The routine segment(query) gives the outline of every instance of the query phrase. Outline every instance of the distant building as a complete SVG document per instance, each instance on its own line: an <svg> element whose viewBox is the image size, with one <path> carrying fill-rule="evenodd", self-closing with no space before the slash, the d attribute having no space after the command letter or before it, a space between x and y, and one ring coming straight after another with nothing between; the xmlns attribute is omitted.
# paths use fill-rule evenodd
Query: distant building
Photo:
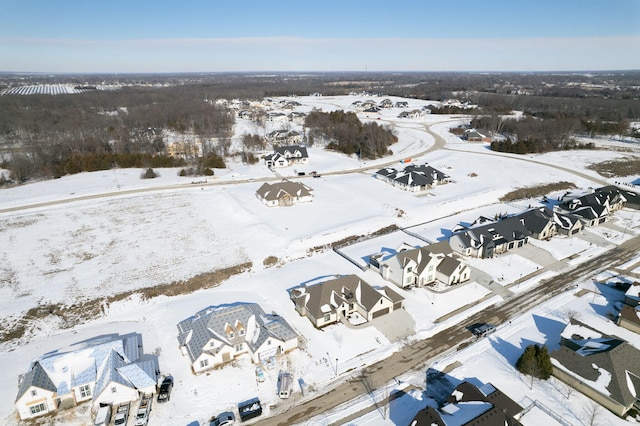
<svg viewBox="0 0 640 426"><path fill-rule="evenodd" d="M256 191L256 197L264 204L269 207L278 206L290 206L296 203L312 201L314 196L312 189L301 182L285 181L271 184L266 182Z"/></svg>
<svg viewBox="0 0 640 426"><path fill-rule="evenodd" d="M306 147L299 145L288 145L275 148L274 153L264 157L265 165L268 167L286 167L293 164L307 164L309 159Z"/></svg>
<svg viewBox="0 0 640 426"><path fill-rule="evenodd" d="M427 164L421 165L416 165L410 164L400 171L393 168L384 168L377 171L375 177L404 190L415 192L425 190L437 185L441 185L449 182L449 176L432 167Z"/></svg>

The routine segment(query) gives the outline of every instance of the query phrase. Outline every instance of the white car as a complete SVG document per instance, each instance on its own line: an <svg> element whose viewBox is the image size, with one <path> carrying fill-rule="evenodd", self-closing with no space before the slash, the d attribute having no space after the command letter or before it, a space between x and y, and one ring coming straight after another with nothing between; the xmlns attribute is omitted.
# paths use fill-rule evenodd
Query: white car
<svg viewBox="0 0 640 426"><path fill-rule="evenodd" d="M211 419L211 421L210 426L227 426L233 424L235 421L235 417L233 413L231 412L224 412Z"/></svg>

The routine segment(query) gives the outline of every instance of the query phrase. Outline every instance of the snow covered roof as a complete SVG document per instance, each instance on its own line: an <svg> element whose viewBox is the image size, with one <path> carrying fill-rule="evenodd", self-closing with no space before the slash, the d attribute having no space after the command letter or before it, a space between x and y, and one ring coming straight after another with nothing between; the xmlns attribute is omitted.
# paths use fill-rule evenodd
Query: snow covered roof
<svg viewBox="0 0 640 426"><path fill-rule="evenodd" d="M239 303L230 305L210 306L200 311L194 316L181 321L177 326L179 331L178 338L179 344L185 347L193 363L203 352L208 342L213 338L222 342L227 345L233 345L227 332L229 326L234 332L239 327L245 328L246 332L244 340L253 352L258 348L270 337L283 341L297 338L297 334L289 324L280 316L273 314L266 314L257 303Z"/></svg>
<svg viewBox="0 0 640 426"><path fill-rule="evenodd" d="M640 391L640 351L625 341L617 338L601 334L587 326L576 321L572 321L562 334L562 346L550 354L554 366L577 378L586 385L626 407L631 407L637 397L636 389ZM582 333L599 337L579 339L578 337L584 337L576 333ZM573 336L565 339L564 335ZM587 334L587 329L593 330Z"/></svg>

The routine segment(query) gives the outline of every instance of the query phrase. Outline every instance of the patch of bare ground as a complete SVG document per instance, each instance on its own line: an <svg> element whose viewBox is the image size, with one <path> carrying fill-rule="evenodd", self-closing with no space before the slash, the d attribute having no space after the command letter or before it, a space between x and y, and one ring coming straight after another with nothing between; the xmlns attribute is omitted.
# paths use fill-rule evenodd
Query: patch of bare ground
<svg viewBox="0 0 640 426"><path fill-rule="evenodd" d="M37 306L28 310L22 317L14 321L4 321L0 326L1 339L0 343L5 343L25 337L35 322L52 317L58 317L55 319L61 319L63 328L69 328L85 322L89 319L94 319L104 314L109 305L136 295L140 296L144 301L160 296L175 296L189 294L199 290L215 287L231 277L245 272L251 269L253 263L247 262L241 264L198 275L183 281L179 281L125 292L113 295L96 298L67 305L62 303Z"/></svg>
<svg viewBox="0 0 640 426"><path fill-rule="evenodd" d="M327 246L333 249L341 248L346 246L352 244L372 238L382 235L388 234L395 231L400 229L394 224L385 227L371 233L363 235L355 235L347 237L324 246L318 246L308 249L308 253L312 253L324 251Z"/></svg>
<svg viewBox="0 0 640 426"><path fill-rule="evenodd" d="M577 188L576 185L571 182L562 181L557 183L545 184L523 188L519 188L506 194L500 198L500 201L507 202L538 197L546 195L552 192Z"/></svg>
<svg viewBox="0 0 640 426"><path fill-rule="evenodd" d="M263 266L267 267L267 268L277 264L279 260L278 257L274 256L269 256L263 260Z"/></svg>
<svg viewBox="0 0 640 426"><path fill-rule="evenodd" d="M607 178L628 176L637 174L638 170L640 170L640 157L627 157L625 158L615 159L589 165L587 168L594 171Z"/></svg>

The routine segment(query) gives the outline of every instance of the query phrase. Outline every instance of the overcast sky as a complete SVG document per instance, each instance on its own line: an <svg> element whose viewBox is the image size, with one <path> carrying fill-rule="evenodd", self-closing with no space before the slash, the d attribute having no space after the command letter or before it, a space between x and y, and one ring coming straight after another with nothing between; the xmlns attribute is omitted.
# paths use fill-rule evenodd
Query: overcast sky
<svg viewBox="0 0 640 426"><path fill-rule="evenodd" d="M240 0L0 0L0 71L45 72L170 72L287 71L582 71L640 69L640 0L438 0L365 0Z"/></svg>

